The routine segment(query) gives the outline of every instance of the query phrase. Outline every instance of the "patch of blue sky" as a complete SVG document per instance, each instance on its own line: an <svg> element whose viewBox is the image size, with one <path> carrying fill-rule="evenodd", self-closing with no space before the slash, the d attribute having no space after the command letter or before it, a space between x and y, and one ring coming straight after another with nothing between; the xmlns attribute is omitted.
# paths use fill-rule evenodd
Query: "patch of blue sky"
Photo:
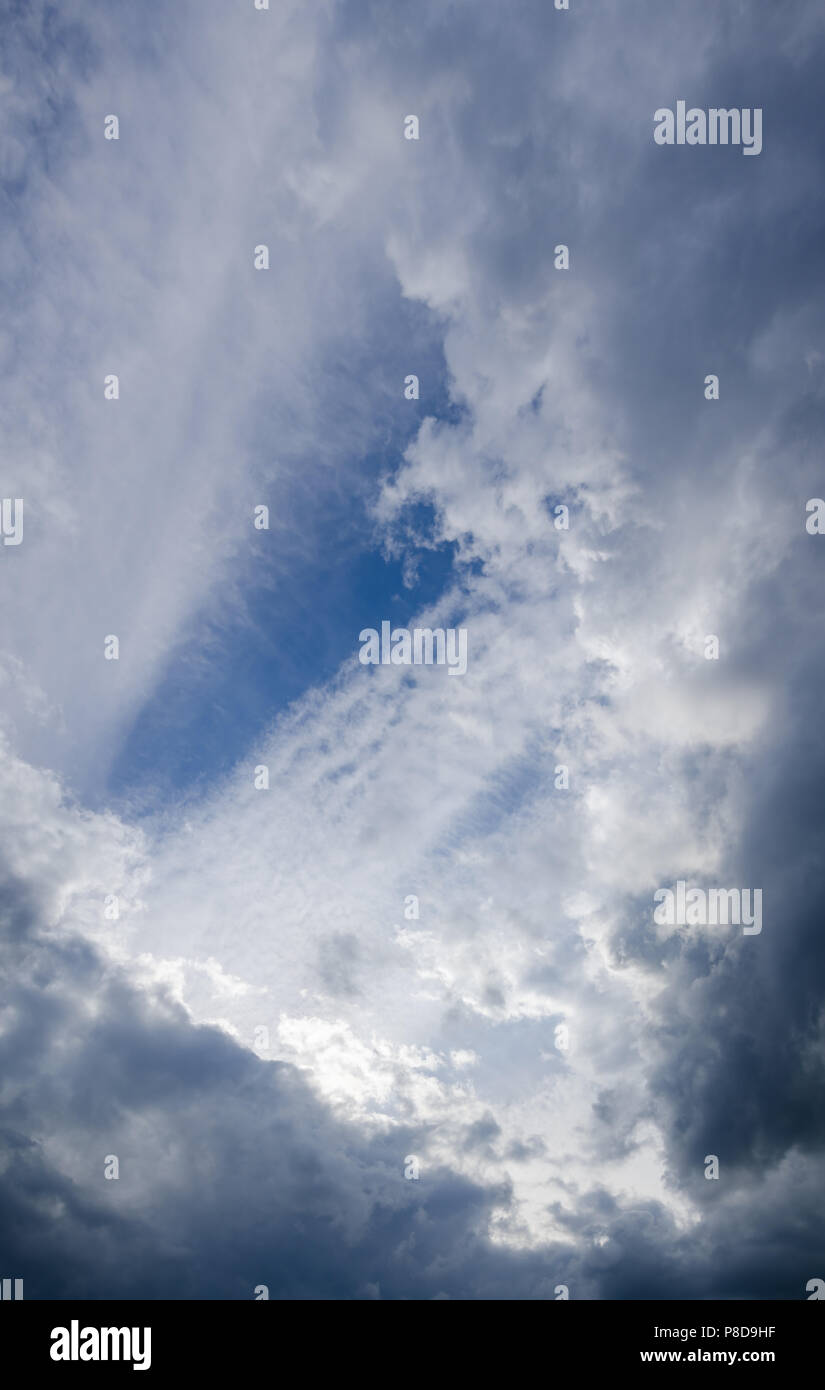
<svg viewBox="0 0 825 1390"><path fill-rule="evenodd" d="M457 416L443 386L422 392L421 402L413 403L405 436L399 436L390 466L385 451L359 461L342 461L342 472L354 469L369 486L355 493L338 492L312 513L312 490L297 504L306 544L295 550L287 573L266 555L272 533L251 530L251 545L259 547L260 564L245 564L243 586L233 606L214 596L200 611L185 638L170 655L162 678L136 718L111 769L106 794L107 804L129 807L131 815L153 814L163 803L200 796L214 782L222 780L280 714L310 689L325 685L347 659L357 660L359 631L387 619L400 626L409 626L417 613L433 603L455 582L455 546L434 543L432 509L425 500L411 508L404 524L405 551L388 555L368 511L378 478L400 464L403 450L426 414L454 423Z"/></svg>

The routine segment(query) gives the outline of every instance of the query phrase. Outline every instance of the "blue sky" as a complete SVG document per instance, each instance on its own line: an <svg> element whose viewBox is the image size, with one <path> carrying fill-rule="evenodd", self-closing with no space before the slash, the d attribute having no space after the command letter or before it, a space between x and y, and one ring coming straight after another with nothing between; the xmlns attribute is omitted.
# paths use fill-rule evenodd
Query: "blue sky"
<svg viewBox="0 0 825 1390"><path fill-rule="evenodd" d="M821 910L822 539L806 531L806 501L823 493L822 14L812 3L616 2L420 5L182 0L177 5L31 0L2 7L0 426L4 436L1 497L25 499L23 543L0 548L5 604L0 653L3 1161L0 1178L1 1265L34 1298L247 1298L434 1299L673 1298L801 1298L820 1268L823 1052ZM467 672L360 664L359 632L383 622L468 631ZM763 151L654 143L654 111L677 103L763 110ZM653 922L654 892L677 883L763 891L764 930ZM269 246L270 270L253 268L256 245ZM119 400L103 399L108 373L119 374ZM270 507L269 531L251 524L258 504ZM119 116L119 140L104 140L106 115ZM420 377L420 399L404 399L407 374Z"/></svg>

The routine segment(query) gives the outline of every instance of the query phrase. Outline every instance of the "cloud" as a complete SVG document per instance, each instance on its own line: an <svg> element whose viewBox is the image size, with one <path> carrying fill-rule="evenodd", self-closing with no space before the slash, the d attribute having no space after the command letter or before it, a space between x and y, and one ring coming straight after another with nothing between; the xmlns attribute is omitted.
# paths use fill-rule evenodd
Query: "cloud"
<svg viewBox="0 0 825 1390"><path fill-rule="evenodd" d="M766 4L728 33L709 3L638 16L602 4L574 16L529 3L514 22L475 4L392 16L380 4L228 14L222 7L183 5L140 38L133 19L93 7L79 26L31 5L6 68L15 116L3 167L18 209L6 335L11 469L3 489L26 498L26 544L0 555L12 567L1 676L9 750L2 767L11 994L0 1037L10 1115L4 1186L12 1255L39 1296L249 1297L258 1282L282 1298L551 1298L560 1282L576 1297L800 1297L815 1269L822 1071L819 827L820 552L804 528L804 501L821 492L822 382L818 211L809 189L821 152L805 95L825 38L821 24ZM142 722L176 684L193 696L192 722L230 723L209 682L228 667L244 710L259 710L245 653L282 632L299 634L275 660L303 672L296 698L225 733L239 754L205 768L196 789L144 803L110 777L131 740L161 787L172 747L142 746ZM766 108L762 155L654 147L651 113L664 102L715 94ZM357 631L397 615L468 630L468 673L359 666ZM675 880L764 888L763 935L656 928L652 894ZM398 585L357 586L327 615L329 554L339 546L397 565ZM21 176L16 143L60 94L55 153ZM444 376L419 407L402 399L405 372ZM316 651L331 624L347 656L324 675ZM250 509L265 500L274 522L262 565ZM116 357L124 388L113 414L97 386ZM417 587L428 551L447 557L440 585ZM118 107L122 140L107 148L101 114ZM102 635L121 633L121 662L102 661ZM271 271L252 270L251 247L270 243ZM122 1154L119 1182L102 1179L104 1154ZM402 139L406 112L420 115L421 141ZM702 398L708 371L720 373L720 402ZM571 246L571 270L554 269L557 243ZM421 1180L403 1179L406 1155L421 1158ZM704 1178L707 1153L720 1156L720 1181Z"/></svg>

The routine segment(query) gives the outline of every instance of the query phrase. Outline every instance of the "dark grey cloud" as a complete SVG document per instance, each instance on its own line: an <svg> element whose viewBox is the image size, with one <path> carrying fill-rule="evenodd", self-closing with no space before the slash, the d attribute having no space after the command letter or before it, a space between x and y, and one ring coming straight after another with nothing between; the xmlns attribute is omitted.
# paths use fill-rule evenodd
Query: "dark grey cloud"
<svg viewBox="0 0 825 1390"><path fill-rule="evenodd" d="M763 931L759 937L732 940L707 969L699 969L690 951L672 967L672 983L662 999L661 1059L652 1086L668 1113L674 1165L682 1174L712 1151L727 1164L757 1175L793 1152L822 1159L825 1142L825 942L822 931L825 872L821 849L825 832L821 788L825 772L825 739L818 714L825 671L822 653L807 642L812 610L801 604L782 619L754 629L754 654L767 663L779 661L787 672L785 699L775 713L770 742L745 770L743 793L749 809L741 850L731 862L736 881L763 887Z"/></svg>
<svg viewBox="0 0 825 1390"><path fill-rule="evenodd" d="M784 1181L749 1174L731 1198L715 1183L718 1212L686 1235L658 1203L625 1204L599 1189L578 1193L574 1213L559 1207L553 1213L571 1243L522 1253L491 1245L486 1232L491 1212L509 1208L513 1194L499 1185L483 1187L440 1167L405 1181L402 1162L420 1136L404 1128L371 1138L334 1118L290 1065L263 1062L216 1029L195 1026L164 993L136 991L86 944L42 931L37 900L4 879L3 1026L0 1050L4 1092L0 1209L3 1267L24 1278L27 1298L251 1298L258 1283L279 1299L548 1299L562 1282L579 1298L700 1297L802 1297L800 1281L814 1275L822 1230L816 1182L807 1164L791 1165ZM487 1148L501 1133L491 1114L467 1133L466 1144ZM120 1161L118 1181L104 1179L104 1159L114 1153ZM667 1074L679 1085L671 1054ZM537 1138L528 1153L542 1152Z"/></svg>
<svg viewBox="0 0 825 1390"><path fill-rule="evenodd" d="M293 1066L261 1061L216 1029L192 1026L182 1009L160 993L139 993L81 942L41 938L34 904L5 880L3 926L16 926L17 940L4 935L3 970L4 1029L0 1049L5 1098L2 1133L4 1160L0 1186L3 1267L18 1270L30 1298L251 1298L256 1284L267 1284L272 1298L361 1298L372 1284L387 1298L466 1297L485 1288L502 1297L519 1264L490 1246L484 1231L492 1207L510 1201L506 1190L480 1188L444 1169L426 1170L417 1181L404 1179L404 1160L417 1136L403 1128L372 1140L331 1117ZM546 1256L519 1275L520 1295L531 1298L551 1274ZM119 1179L104 1178L105 1156L119 1157Z"/></svg>

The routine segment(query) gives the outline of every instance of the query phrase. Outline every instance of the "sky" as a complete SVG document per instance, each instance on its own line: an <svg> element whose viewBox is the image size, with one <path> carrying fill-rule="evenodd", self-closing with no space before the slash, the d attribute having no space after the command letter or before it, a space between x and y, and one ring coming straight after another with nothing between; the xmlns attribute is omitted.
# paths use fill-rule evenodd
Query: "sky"
<svg viewBox="0 0 825 1390"><path fill-rule="evenodd" d="M807 502L825 493L825 325L821 97L825 12L810 0L600 0L422 3L254 0L0 0L0 409L2 498L24 499L21 543L0 542L0 1274L24 1279L26 1298L441 1300L801 1299L825 1270L825 948L822 939L824 537L808 525ZM467 632L467 670L361 662L361 633L384 623ZM687 106L763 111L763 148L656 143L655 111ZM689 888L762 891L762 928L654 920L656 892Z"/></svg>

